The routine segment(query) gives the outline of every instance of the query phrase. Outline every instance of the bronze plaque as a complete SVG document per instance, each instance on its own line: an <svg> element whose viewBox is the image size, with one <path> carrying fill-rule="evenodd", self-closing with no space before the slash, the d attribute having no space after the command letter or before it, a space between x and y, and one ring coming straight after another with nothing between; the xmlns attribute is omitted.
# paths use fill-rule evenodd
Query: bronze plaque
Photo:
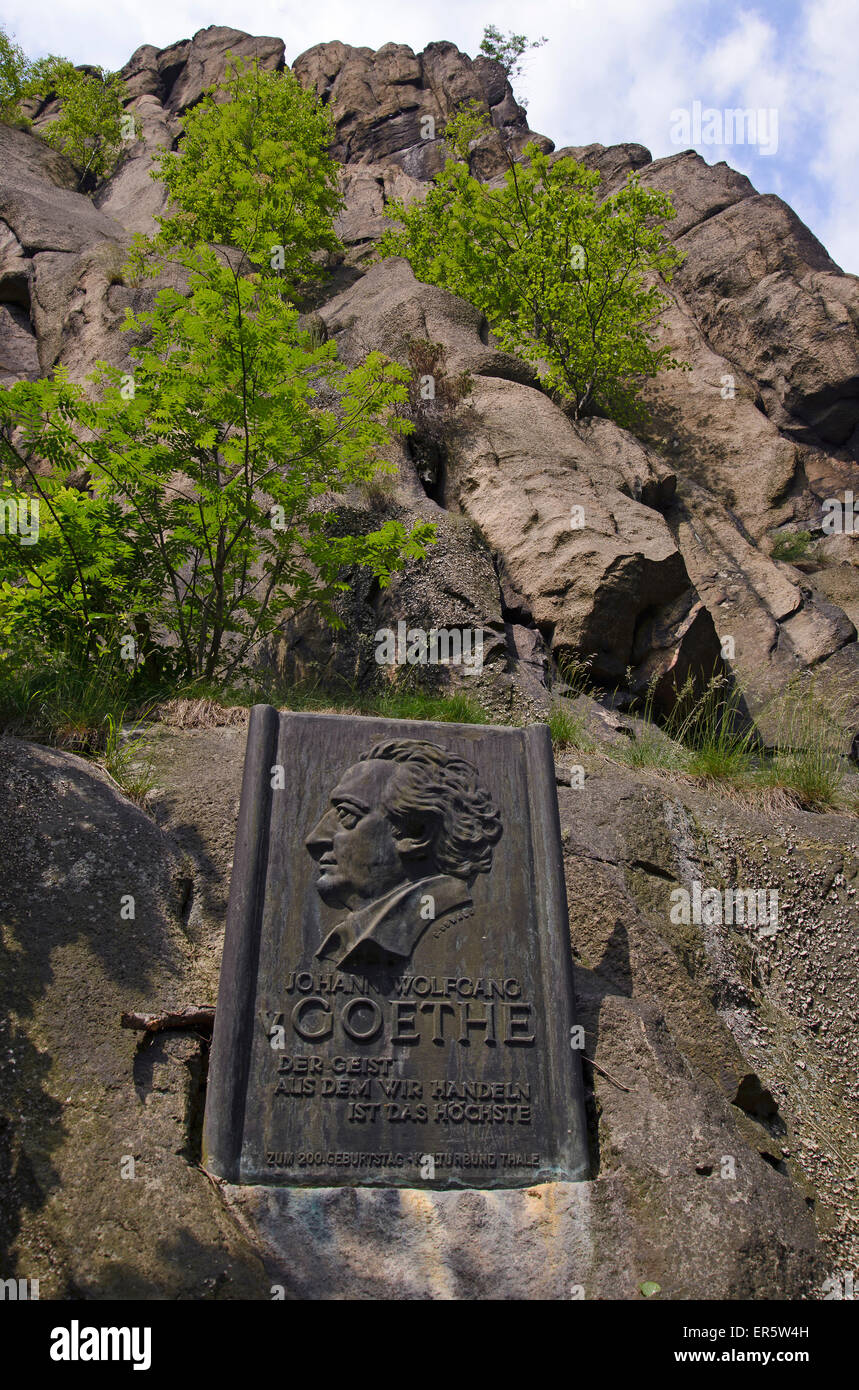
<svg viewBox="0 0 859 1390"><path fill-rule="evenodd" d="M251 716L206 1109L204 1163L213 1173L236 1183L504 1187L585 1177L587 1152L552 749L547 727L506 728L289 713L258 705Z"/></svg>

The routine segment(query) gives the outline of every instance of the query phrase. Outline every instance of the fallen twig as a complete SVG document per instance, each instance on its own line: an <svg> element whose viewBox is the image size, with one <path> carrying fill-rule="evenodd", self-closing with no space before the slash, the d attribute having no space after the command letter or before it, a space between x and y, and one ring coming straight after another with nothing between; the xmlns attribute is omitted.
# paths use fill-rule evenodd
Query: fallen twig
<svg viewBox="0 0 859 1390"><path fill-rule="evenodd" d="M582 1056L598 1073L607 1079L613 1084L623 1091L629 1093L630 1089L618 1081L609 1073L589 1057L583 1051Z"/></svg>
<svg viewBox="0 0 859 1390"><path fill-rule="evenodd" d="M133 1012L123 1013L120 1021L123 1028L151 1033L169 1030L196 1029L211 1032L214 1022L215 1010L213 1006L204 1005L158 1014L145 1014Z"/></svg>

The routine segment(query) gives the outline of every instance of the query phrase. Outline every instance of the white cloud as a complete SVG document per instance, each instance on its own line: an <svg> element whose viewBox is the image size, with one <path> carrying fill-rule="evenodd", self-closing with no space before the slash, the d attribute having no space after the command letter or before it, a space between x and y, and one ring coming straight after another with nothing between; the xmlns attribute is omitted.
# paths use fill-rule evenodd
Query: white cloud
<svg viewBox="0 0 859 1390"><path fill-rule="evenodd" d="M738 88L749 84L750 80L757 80L763 66L770 61L776 40L775 30L755 13L741 12L735 21L735 27L709 50L701 64L700 75L711 86L711 95L715 98L730 98Z"/></svg>
<svg viewBox="0 0 859 1390"><path fill-rule="evenodd" d="M289 60L315 43L333 39L375 48L388 41L407 42L417 51L433 40L448 39L475 55L485 23L550 39L547 46L529 54L518 90L529 99L529 123L561 144L637 142L647 145L657 158L677 152L670 138L672 110L697 100L716 107L779 108L779 148L776 155L762 158L746 147L700 147L709 163L721 158L748 173L760 191L773 191L792 203L844 268L859 270L859 188L855 176L859 139L859 88L854 71L859 44L859 6L855 0L801 0L793 7L780 0L752 0L739 10L707 0L550 0L532 9L514 0L440 0L431 5L399 0L328 0L316 5L246 0L240 5L220 0L118 0L109 6L97 0L4 0L4 24L29 53L61 52L75 59L118 68L142 42L163 47L212 23L283 37Z"/></svg>

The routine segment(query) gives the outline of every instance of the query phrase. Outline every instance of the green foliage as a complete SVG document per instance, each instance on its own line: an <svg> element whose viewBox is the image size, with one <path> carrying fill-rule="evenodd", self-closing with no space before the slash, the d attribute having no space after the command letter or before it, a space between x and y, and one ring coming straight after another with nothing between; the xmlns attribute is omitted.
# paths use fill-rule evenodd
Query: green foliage
<svg viewBox="0 0 859 1390"><path fill-rule="evenodd" d="M276 74L237 59L229 63L223 87L210 90L183 118L184 134L178 157L165 149L152 175L165 183L171 199L167 217L161 219L161 246L191 245L204 241L236 246L261 268L278 271L286 287L297 287L320 274L321 253L339 248L332 221L342 203L337 184L337 166L326 151L334 135L330 115L312 92L304 90L290 69Z"/></svg>
<svg viewBox="0 0 859 1390"><path fill-rule="evenodd" d="M480 53L501 65L508 78L519 76L523 70L520 60L527 50L539 48L549 41L544 37L531 42L525 35L518 35L511 32L505 36L493 24L484 27L483 38L480 45Z"/></svg>
<svg viewBox="0 0 859 1390"><path fill-rule="evenodd" d="M80 187L92 187L108 177L115 168L124 142L122 125L124 113L123 104L124 85L120 76L100 69L93 71L81 71L66 63L59 63L53 74L51 85L61 104L60 114L40 129L39 133L46 143L66 155L80 172ZM44 95L44 86L38 89Z"/></svg>
<svg viewBox="0 0 859 1390"><path fill-rule="evenodd" d="M364 699L358 696L358 706L361 712L378 714L387 718L411 719L461 723L487 723L489 718L485 709L473 698L461 692L448 695L428 692L410 691L398 691L395 687L384 693L371 693Z"/></svg>
<svg viewBox="0 0 859 1390"><path fill-rule="evenodd" d="M812 540L811 534L808 530L798 529L781 532L775 537L770 553L773 559L792 563L807 557Z"/></svg>
<svg viewBox="0 0 859 1390"><path fill-rule="evenodd" d="M139 683L134 672L117 659L118 647L103 650L94 658L74 640L68 640L61 648L39 655L19 653L20 660L0 657L0 731L61 747L98 761L128 797L141 804L152 785L152 772L143 755L141 736L127 737L122 732L123 717Z"/></svg>
<svg viewBox="0 0 859 1390"><path fill-rule="evenodd" d="M562 655L558 661L558 674L564 686L564 693L570 700L587 693L592 689L592 676L591 672L594 658L593 654L583 659L569 652Z"/></svg>
<svg viewBox="0 0 859 1390"><path fill-rule="evenodd" d="M134 674L106 649L94 658L71 638L48 653L40 652L35 642L29 654L21 649L15 653L17 659L0 658L0 731L51 743L84 754L103 752L108 743L110 720L116 725L131 697Z"/></svg>
<svg viewBox="0 0 859 1390"><path fill-rule="evenodd" d="M125 609L131 623L135 606L144 614L157 595L147 554L136 546L134 530L127 526L121 499L102 489L93 497L67 485L66 478L85 461L70 425L82 391L66 385L61 375L56 380L21 383L0 393L0 467L5 475L0 486L0 500L19 499L39 506L38 542L24 545L18 535L6 528L0 533L0 653L15 654L26 670L28 652L65 652L64 666L69 664L69 653L87 649L91 658L111 645L117 624ZM51 463L55 472L36 471L38 459ZM15 480L30 475L27 489ZM23 435L13 443L12 436L19 426Z"/></svg>
<svg viewBox="0 0 859 1390"><path fill-rule="evenodd" d="M484 106L476 99L472 99L460 105L455 115L449 119L443 133L443 138L448 160L458 161L467 165L472 145L491 133Z"/></svg>
<svg viewBox="0 0 859 1390"><path fill-rule="evenodd" d="M103 649L119 624L132 636L142 661L160 648L161 665L188 679L236 669L287 613L312 600L334 624L333 598L348 585L340 573L352 565L366 565L383 586L407 557L421 557L435 533L430 523L417 523L409 533L395 520L364 536L334 535L334 492L371 477L380 465L376 452L402 424L391 413L406 397L406 370L373 353L354 371L337 362L333 343L312 348L272 277L240 276L211 248L200 247L186 255L189 294L163 289L151 314L127 315L126 328L149 331L149 342L133 354L133 377L102 364L100 399L93 401L59 371L53 379L19 383L0 395L0 460L39 496L44 521L37 544L24 548L15 535L0 536L1 640L10 646L25 640L28 631L51 646L66 632L82 632L91 651ZM83 465L90 470L92 496L69 489L64 480ZM48 476L37 469L37 460L51 463ZM164 652L165 632L173 645Z"/></svg>
<svg viewBox="0 0 859 1390"><path fill-rule="evenodd" d="M581 746L584 733L584 720L560 702L553 705L548 714L547 721L551 736L553 745L560 749L570 746Z"/></svg>
<svg viewBox="0 0 859 1390"><path fill-rule="evenodd" d="M611 755L626 766L636 769L645 768L659 768L669 771L679 772L685 770L688 757L686 750L672 742L659 728L656 724L645 722L642 728L636 731L635 737L629 741L625 739L613 747Z"/></svg>
<svg viewBox="0 0 859 1390"><path fill-rule="evenodd" d="M700 693L696 695L690 678L685 689L679 692L677 702L666 723L666 733L689 751L686 768L690 774L705 780L743 778L752 770L760 742L756 729L746 713L742 690L735 680L722 674L715 674Z"/></svg>
<svg viewBox="0 0 859 1390"><path fill-rule="evenodd" d="M836 750L820 740L808 745L778 753L772 763L761 776L765 785L783 790L803 809L821 811L834 808L839 804L843 780L841 761Z"/></svg>
<svg viewBox="0 0 859 1390"><path fill-rule="evenodd" d="M28 125L21 103L29 99L46 100L55 96L60 102L60 113L37 132L49 145L67 156L80 173L80 187L92 188L114 171L125 137L123 129L123 104L124 84L119 76L98 68L78 69L67 59L54 55L31 61L0 29L0 120Z"/></svg>
<svg viewBox="0 0 859 1390"><path fill-rule="evenodd" d="M625 765L638 769L651 767L674 771L684 770L688 761L689 754L687 749L675 741L656 723L655 699L658 680L655 676L649 683L642 702L634 701L630 708L630 714L635 716L641 723L635 727L633 739L617 743L612 755ZM631 670L626 678L631 679Z"/></svg>
<svg viewBox="0 0 859 1390"><path fill-rule="evenodd" d="M833 682L824 693L813 676L795 678L770 704L767 712L773 717L776 728L774 758L761 774L766 785L783 790L804 809L825 810L838 804L841 799L843 776L841 751L849 745L855 717L852 713L855 697L854 690L836 688Z"/></svg>
<svg viewBox="0 0 859 1390"><path fill-rule="evenodd" d="M123 730L121 720L117 721L112 715L106 717L105 745L100 760L108 774L126 795L137 804L142 805L155 784L154 768L146 755L147 738L144 732L128 737Z"/></svg>
<svg viewBox="0 0 859 1390"><path fill-rule="evenodd" d="M690 676L683 688L677 691L675 703L669 714L657 725L654 706L656 681L649 684L640 711L632 709L644 722L634 741L620 748L620 760L632 767L657 767L667 771L682 772L705 781L743 782L751 777L756 769L760 748L758 734L746 711L742 689L733 678L717 671L702 689L697 690Z"/></svg>
<svg viewBox="0 0 859 1390"><path fill-rule="evenodd" d="M28 70L28 61L22 49L10 39L0 27L0 121L13 121L20 118L20 103L23 97Z"/></svg>
<svg viewBox="0 0 859 1390"><path fill-rule="evenodd" d="M342 535L336 494L391 470L378 452L412 425L400 412L408 400L408 371L375 353L351 370L336 360L336 346L301 330L294 302L325 251L336 245L332 219L340 202L328 153L329 118L289 73L275 76L239 62L230 68L221 101L212 93L186 117L186 133L178 154L164 153L157 175L167 184L172 201L154 243L139 237L129 271L169 272L175 287L160 289L151 313L127 314L124 326L145 344L133 351L130 373L99 363L95 399L57 370L53 378L20 383L0 393L0 474L10 495L35 497L41 509L38 543L24 547L16 534L0 536L0 652L25 665L28 642L48 653L73 643L81 660L115 660L118 646L130 647L135 679L164 682L226 678L244 664L287 615L311 601L336 626L335 600L352 566L365 565L384 587L408 559L421 557L435 536L432 524L420 521L410 531L393 519L364 535ZM69 487L70 475L87 469L89 488ZM277 266L266 255L275 239L283 252Z"/></svg>
<svg viewBox="0 0 859 1390"><path fill-rule="evenodd" d="M746 714L741 684L716 674L696 696L689 683L679 694L677 705L660 728L654 723L652 689L648 692L642 712L644 727L634 742L620 747L612 754L627 765L638 768L651 767L763 795L777 793L782 800L811 811L839 808L856 811L844 789L842 750L849 744L855 692L832 685L823 693L812 677L797 677L760 712L772 732L772 752L764 748L756 729Z"/></svg>
<svg viewBox="0 0 859 1390"><path fill-rule="evenodd" d="M419 280L440 285L477 305L485 313L501 347L533 363L544 386L570 398L576 418L599 410L626 424L634 420L641 381L678 365L667 346L656 346L656 330L666 300L657 283L660 275L667 281L682 257L665 235L663 225L675 215L669 195L642 187L633 173L617 193L599 202L599 174L566 157L553 163L531 142L521 165L510 158L502 187L487 188L469 174L467 146L485 126L471 105L450 122L444 136L451 154L423 202L392 201L385 213L400 225L387 231L380 242L380 256L406 256Z"/></svg>
<svg viewBox="0 0 859 1390"><path fill-rule="evenodd" d="M320 682L287 683L281 682L265 683L255 679L238 686L199 681L180 691L172 703L155 713L170 720L172 712L185 702L197 702L211 720L211 713L205 708L209 703L222 708L266 703L294 711L340 711L345 713L376 714L392 718L464 723L487 723L490 716L477 700L462 691L446 694L396 683L384 687L362 688L345 683L327 685Z"/></svg>

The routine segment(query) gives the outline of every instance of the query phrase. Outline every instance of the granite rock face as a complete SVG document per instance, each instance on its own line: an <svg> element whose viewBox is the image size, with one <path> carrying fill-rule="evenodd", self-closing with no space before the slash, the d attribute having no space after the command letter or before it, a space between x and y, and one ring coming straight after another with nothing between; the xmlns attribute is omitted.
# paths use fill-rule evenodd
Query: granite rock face
<svg viewBox="0 0 859 1390"><path fill-rule="evenodd" d="M681 684L690 670L712 671L720 661L714 625L690 584L683 560L662 513L673 497L676 478L658 454L606 419L574 424L534 383L533 373L514 357L491 348L480 312L442 290L418 283L405 260L390 260L371 268L355 285L326 303L319 313L345 360L358 360L371 341L396 360L408 362L408 343L416 338L443 343L449 373L468 372L473 385L450 423L444 455L431 496L475 523L499 566L520 597L530 622L557 656L592 656L594 676L609 683L622 682L627 668L634 668L631 688L642 689L656 672L667 694L675 676ZM414 493L414 465L407 456L399 461L401 479L409 478ZM650 644L643 638L659 624L662 638ZM694 608L699 621L686 621Z"/></svg>
<svg viewBox="0 0 859 1390"><path fill-rule="evenodd" d="M500 584L468 615L498 632L505 622L528 630L526 646L545 645L550 664L569 655L591 663L607 685L623 684L629 667L634 691L655 674L666 701L678 676L717 665L723 637L732 637L754 711L798 673L823 664L852 673L859 577L854 550L818 545L813 572L772 565L768 552L779 533L799 527L819 536L823 501L859 485L859 280L842 273L788 207L724 164L710 166L691 150L654 161L642 145L564 147L551 157L570 154L599 171L608 194L635 170L644 184L672 193L677 215L670 230L686 257L672 284L662 335L691 370L666 373L646 387L650 421L639 439L603 420L574 427L538 387L531 367L497 350L479 312L441 291L417 283L403 262L370 263L390 198L419 199L441 163L443 124L461 101L476 101L490 116L494 132L471 151L473 172L492 180L532 137L547 151L552 142L531 132L500 66L439 41L420 53L391 42L377 51L334 42L318 44L294 60L294 71L332 110L345 201L337 228L347 251L316 307L319 324L351 361L375 347L406 363L415 340L443 344L448 369L480 379L435 450L429 474L411 445L394 459L401 473L390 500L401 515L432 508L462 513L481 529L496 576L508 575L523 598L519 609L506 610ZM0 129L0 302L6 331L0 371L8 382L61 364L82 380L100 357L121 366L132 344L118 331L126 306L144 308L153 287L127 287L120 273L126 245L163 210L163 189L149 177L154 152L181 139L181 116L224 71L228 52L279 70L284 64L283 42L213 25L166 49L138 48L122 72L143 133L111 179L90 198L76 191L76 171L31 134ZM372 639L373 604L350 616L361 624L358 646ZM568 526L575 505L596 522L590 534ZM354 653L335 644L328 666L355 667ZM506 674L518 670L517 645L508 632ZM443 584L425 596L440 609L451 606ZM295 646L296 634L288 625L281 652ZM35 129L51 112L35 112Z"/></svg>
<svg viewBox="0 0 859 1390"><path fill-rule="evenodd" d="M493 127L510 140L517 153L532 138L548 151L553 148L552 142L529 131L523 108L517 104L501 66L483 57L472 60L449 42L433 42L418 56L408 46L389 43L376 51L335 42L316 45L298 57L292 67L303 84L312 87L331 110L336 130L335 156L344 163L379 164L391 159L413 178L426 180L440 169L444 161L441 138L445 121L459 106L474 101L490 116ZM481 177L490 177L505 167L501 141L489 139L476 151Z"/></svg>
<svg viewBox="0 0 859 1390"><path fill-rule="evenodd" d="M201 939L188 924L195 874L191 858L144 813L122 798L106 776L76 756L4 739L1 819L4 864L18 866L4 875L0 919L3 926L2 1027L2 1193L0 1200L0 1270L40 1280L40 1297L110 1298L256 1296L262 1273L259 1257L236 1234L211 1186L193 1162L193 1129L203 1076L200 1039L181 1034L161 1035L139 1049L136 1035L119 1027L120 1014L160 997L214 998L215 981L199 957ZM127 895L132 896L134 917L129 919Z"/></svg>
<svg viewBox="0 0 859 1390"><path fill-rule="evenodd" d="M284 44L280 38L255 37L226 26L213 25L199 31L189 40L182 40L161 51L148 44L137 49L121 71L131 100L146 96L154 97L172 116L180 114L198 101L204 90L220 81L224 73L228 55L247 61L255 58L264 70L280 70L284 64Z"/></svg>

